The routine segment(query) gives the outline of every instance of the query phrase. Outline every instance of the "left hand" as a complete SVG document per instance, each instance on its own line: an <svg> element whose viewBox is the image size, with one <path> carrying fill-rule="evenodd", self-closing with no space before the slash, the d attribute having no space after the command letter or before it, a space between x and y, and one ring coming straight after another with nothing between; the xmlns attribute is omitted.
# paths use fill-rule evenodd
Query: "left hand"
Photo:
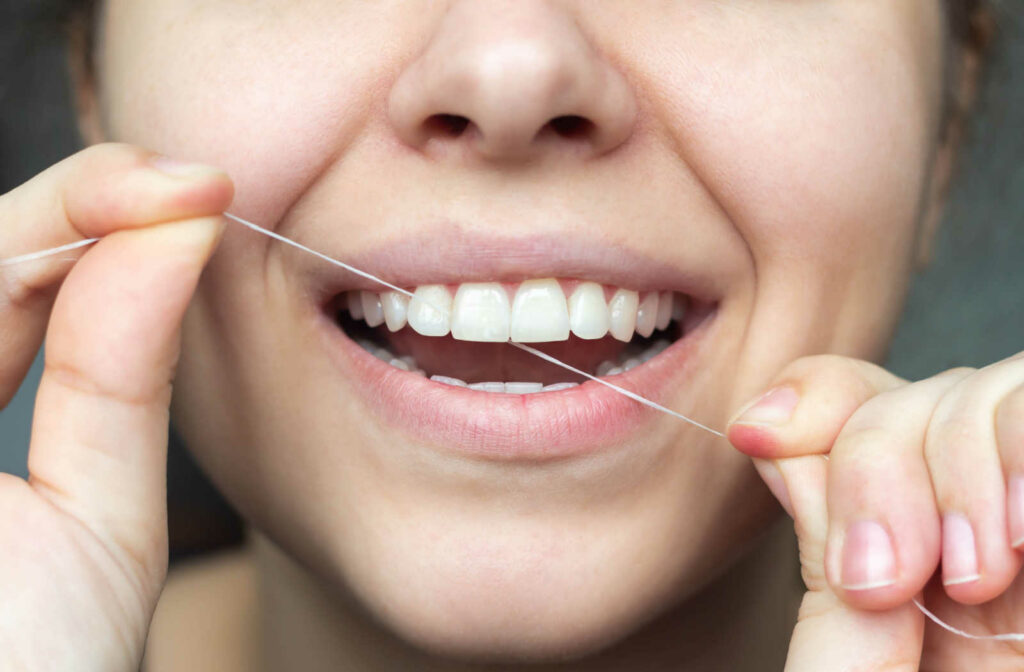
<svg viewBox="0 0 1024 672"><path fill-rule="evenodd" d="M806 357L791 364L773 382L770 393L729 425L728 437L736 448L753 457L759 472L796 523L807 590L789 651L787 671L1024 669L1024 645L974 641L952 635L926 619L910 601L916 596L944 621L978 635L1024 631L1024 579L1018 579L1024 545L1024 357L1023 353L981 369L955 369L912 384L870 363L837 356Z"/></svg>

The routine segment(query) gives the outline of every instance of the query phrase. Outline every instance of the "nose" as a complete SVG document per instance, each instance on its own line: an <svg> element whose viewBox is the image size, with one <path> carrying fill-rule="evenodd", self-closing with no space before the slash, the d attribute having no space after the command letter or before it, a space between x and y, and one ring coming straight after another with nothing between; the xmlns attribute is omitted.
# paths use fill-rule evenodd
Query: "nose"
<svg viewBox="0 0 1024 672"><path fill-rule="evenodd" d="M388 115L394 130L405 143L436 157L458 149L492 161L523 161L547 153L591 157L609 152L629 139L636 120L636 100L626 78L593 48L571 16L547 0L456 0L443 16L424 49L400 74L389 94Z"/></svg>

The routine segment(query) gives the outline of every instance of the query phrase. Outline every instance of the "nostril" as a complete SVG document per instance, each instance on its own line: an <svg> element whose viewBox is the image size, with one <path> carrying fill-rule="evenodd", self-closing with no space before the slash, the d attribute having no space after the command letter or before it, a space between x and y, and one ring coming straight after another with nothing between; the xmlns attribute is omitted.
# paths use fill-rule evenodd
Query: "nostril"
<svg viewBox="0 0 1024 672"><path fill-rule="evenodd" d="M547 123L555 133L563 138L572 139L578 139L583 138L591 134L594 128L594 123L583 117L576 115L564 115L552 119Z"/></svg>
<svg viewBox="0 0 1024 672"><path fill-rule="evenodd" d="M427 119L425 123L426 128L430 133L454 138L459 136L468 128L470 121L467 117L451 114L434 114Z"/></svg>

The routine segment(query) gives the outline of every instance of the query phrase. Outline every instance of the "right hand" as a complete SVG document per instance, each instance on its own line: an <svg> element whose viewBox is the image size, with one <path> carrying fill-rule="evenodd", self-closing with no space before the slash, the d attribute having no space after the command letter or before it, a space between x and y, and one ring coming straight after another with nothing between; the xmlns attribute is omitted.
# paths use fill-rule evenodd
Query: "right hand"
<svg viewBox="0 0 1024 672"><path fill-rule="evenodd" d="M224 223L220 216L233 199L233 185L225 173L202 167L170 166L147 151L124 145L97 145L71 157L0 198L0 259L93 237L104 238L87 250L0 268L0 410L11 400L46 334L45 367L36 400L26 480L0 473L0 656L5 670L138 671L150 622L167 570L165 467L171 383L179 351L181 321L204 266L218 240Z"/></svg>
<svg viewBox="0 0 1024 672"><path fill-rule="evenodd" d="M958 368L912 383L868 362L834 355L805 357L788 365L773 382L773 392L729 427L731 443L752 457L763 479L795 521L803 575L807 588L789 650L786 671L919 670L1021 670L1024 654L1016 644L979 641L957 637L927 620L910 600L917 597L946 622L980 636L1020 631L1024 625L1024 577L1021 570L1021 501L1013 493L1024 454L1024 352L979 369Z"/></svg>

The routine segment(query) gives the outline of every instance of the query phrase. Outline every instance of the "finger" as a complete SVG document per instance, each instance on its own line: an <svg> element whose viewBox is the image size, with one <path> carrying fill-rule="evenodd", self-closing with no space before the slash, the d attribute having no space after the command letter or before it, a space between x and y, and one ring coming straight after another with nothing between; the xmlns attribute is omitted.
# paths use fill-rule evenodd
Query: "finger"
<svg viewBox="0 0 1024 672"><path fill-rule="evenodd" d="M924 459L924 444L930 418L943 395L970 372L955 370L875 396L854 413L838 437L830 454L828 506L830 516L826 571L832 590L854 608L890 609L904 604L921 591L937 567L941 540L939 517L929 471Z"/></svg>
<svg viewBox="0 0 1024 672"><path fill-rule="evenodd" d="M846 422L855 411L869 399L881 393L906 384L904 380L869 362L833 355L819 355L799 359L787 366L771 385L769 390L742 409L728 425L727 436L737 449L753 457L778 458L815 454L827 454Z"/></svg>
<svg viewBox="0 0 1024 672"><path fill-rule="evenodd" d="M1012 546L1007 517L1007 492L1004 464L1008 473L1019 468L1021 446L1002 445L997 442L995 418L1003 400L1024 382L1024 357L988 366L963 379L943 396L932 417L925 444L925 454L942 520L942 578L946 593L954 600L968 604L985 602L1002 594L1015 578L1021 566L1021 559Z"/></svg>
<svg viewBox="0 0 1024 672"><path fill-rule="evenodd" d="M799 541L803 579L808 589L801 604L799 618L791 640L785 669L789 672L852 672L862 670L916 670L920 659L924 627L923 616L910 604L885 612L863 612L846 605L830 590L823 567L828 527L828 514L826 506L826 489L829 465L821 455L776 460L774 468L782 481L792 512Z"/></svg>
<svg viewBox="0 0 1024 672"><path fill-rule="evenodd" d="M204 264L222 228L221 218L206 218L113 233L88 252L70 273L57 299L47 334L45 366L37 398L28 463L31 485L100 540L126 566L145 573L160 569L166 556L165 462L171 380L179 349L180 322Z"/></svg>
<svg viewBox="0 0 1024 672"><path fill-rule="evenodd" d="M20 187L0 197L0 260L89 238L103 236L115 230L220 213L230 204L234 187L224 173L208 167L176 164L143 149L125 145L105 144L89 148L57 164ZM79 258L81 250L16 265L0 265L0 409L8 403L38 350L58 283L72 266L67 262Z"/></svg>
<svg viewBox="0 0 1024 672"><path fill-rule="evenodd" d="M1024 549L1024 383L1009 393L1000 403L996 413L996 436L1002 462L1007 481L1007 508L1009 537L1013 547L1019 551Z"/></svg>

